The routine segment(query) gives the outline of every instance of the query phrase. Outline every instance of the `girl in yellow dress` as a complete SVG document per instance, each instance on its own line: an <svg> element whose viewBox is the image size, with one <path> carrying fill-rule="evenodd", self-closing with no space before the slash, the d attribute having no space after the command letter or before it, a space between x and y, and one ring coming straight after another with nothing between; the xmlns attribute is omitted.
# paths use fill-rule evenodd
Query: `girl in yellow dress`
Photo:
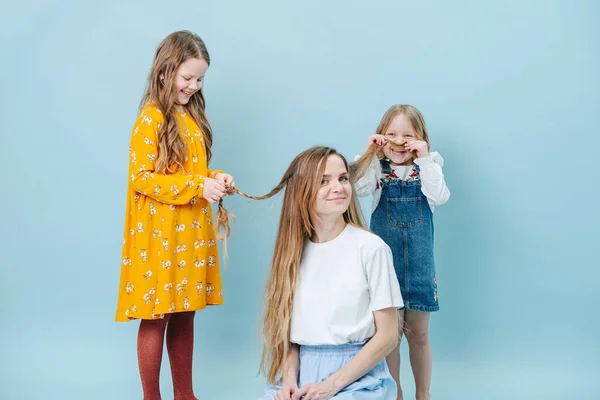
<svg viewBox="0 0 600 400"><path fill-rule="evenodd" d="M202 91L203 79L211 61L204 42L196 35L186 30L168 35L157 49L142 102L141 111L131 135L128 194L122 261L116 321L120 323L140 318L137 349L140 373L145 400L160 399L159 378L165 332L176 400L196 399L192 387L193 326L195 311L203 309L208 305L219 305L223 303L219 262L211 206L227 194L233 194L235 187L233 177L221 171L208 168L211 157L212 131L205 114L205 102Z"/></svg>

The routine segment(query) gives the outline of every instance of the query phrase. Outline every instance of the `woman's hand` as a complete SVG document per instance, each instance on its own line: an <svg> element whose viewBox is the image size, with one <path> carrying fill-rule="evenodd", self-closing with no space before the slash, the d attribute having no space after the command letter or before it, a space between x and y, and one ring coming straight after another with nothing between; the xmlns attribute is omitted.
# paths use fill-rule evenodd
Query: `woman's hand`
<svg viewBox="0 0 600 400"><path fill-rule="evenodd" d="M333 382L328 380L322 382L311 384L304 385L301 389L297 390L292 397L292 400L328 400L334 397L334 396L339 391L335 390Z"/></svg>
<svg viewBox="0 0 600 400"><path fill-rule="evenodd" d="M299 390L296 384L284 383L281 388L277 393L276 398L276 400L288 400L292 399L292 396Z"/></svg>

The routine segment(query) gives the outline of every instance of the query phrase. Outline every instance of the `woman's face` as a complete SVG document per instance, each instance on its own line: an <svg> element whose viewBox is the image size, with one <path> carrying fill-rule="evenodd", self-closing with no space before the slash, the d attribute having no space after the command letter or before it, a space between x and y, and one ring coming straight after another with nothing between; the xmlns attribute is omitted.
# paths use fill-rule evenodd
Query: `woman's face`
<svg viewBox="0 0 600 400"><path fill-rule="evenodd" d="M349 180L349 175L344 162L340 156L336 155L330 155L327 160L320 187L317 193L314 212L321 218L332 219L330 218L340 216L348 209L352 196L352 187Z"/></svg>

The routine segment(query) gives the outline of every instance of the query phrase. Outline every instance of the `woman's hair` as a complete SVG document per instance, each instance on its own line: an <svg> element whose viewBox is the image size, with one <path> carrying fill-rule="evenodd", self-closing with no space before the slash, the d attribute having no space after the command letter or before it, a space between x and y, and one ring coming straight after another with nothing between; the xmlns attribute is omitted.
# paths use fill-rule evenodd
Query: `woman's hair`
<svg viewBox="0 0 600 400"><path fill-rule="evenodd" d="M381 135L385 134L395 117L399 115L405 115L409 120L414 130L417 140L421 140L426 142L429 149L429 139L424 118L422 114L415 106L398 104L389 108L383 116L377 128L375 133ZM381 159L383 156L379 150L377 144L372 144L350 167L350 175L353 182L361 178L366 172L375 155Z"/></svg>
<svg viewBox="0 0 600 400"><path fill-rule="evenodd" d="M210 56L204 43L198 35L188 31L179 31L170 34L160 43L157 49L148 79L147 86L141 102L141 108L150 102L155 104L163 114L164 120L158 131L158 142L159 150L156 165L156 171L162 173L173 173L183 168L186 154L186 144L180 135L176 115L176 107L177 92L175 88L176 73L181 64L191 58L204 59L210 66ZM205 114L205 100L201 89L190 97L189 101L185 106L186 112L192 116L202 131L206 145L207 163L211 160L212 130Z"/></svg>
<svg viewBox="0 0 600 400"><path fill-rule="evenodd" d="M237 191L242 195L249 198L260 200L274 196L285 188L275 247L265 293L264 315L263 348L261 360L261 369L271 383L275 383L281 372L281 366L287 355L290 345L291 318L298 271L305 240L315 235L315 206L316 198L326 166L327 159L331 156L339 156L348 170L347 160L333 148L318 146L309 149L296 156L282 177L278 185L265 196L256 197ZM344 221L364 229L364 224L356 198L353 194L348 208L343 214Z"/></svg>

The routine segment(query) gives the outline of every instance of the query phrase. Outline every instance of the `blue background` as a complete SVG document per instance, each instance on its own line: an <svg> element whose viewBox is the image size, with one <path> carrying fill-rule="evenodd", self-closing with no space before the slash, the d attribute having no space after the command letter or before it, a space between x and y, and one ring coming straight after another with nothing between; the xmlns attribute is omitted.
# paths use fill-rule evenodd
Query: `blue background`
<svg viewBox="0 0 600 400"><path fill-rule="evenodd" d="M215 132L213 168L223 168L235 176L238 187L253 194L263 194L275 185L294 155L315 144L332 145L350 158L360 153L387 108L394 103L412 103L425 114L433 147L447 160L444 170L452 195L449 204L436 209L436 251L441 312L432 315L431 336L434 356L433 399L600 399L600 326L596 293L600 272L599 247L600 45L600 3L593 1L314 1L133 1L37 1L4 2L0 16L0 72L1 276L0 283L0 399L141 399L135 344L138 323L114 323L125 204L129 137L155 48L165 35L180 28L194 30L206 41L213 60L204 84L209 117ZM226 305L197 314L194 379L197 396L204 399L253 399L263 391L264 379L257 375L261 340L258 335L261 298L276 231L280 199L258 202L235 197L226 201L237 216L230 241L230 261L224 276ZM404 343L402 380L407 399L415 395ZM161 382L165 399L172 398L170 374L165 353Z"/></svg>

